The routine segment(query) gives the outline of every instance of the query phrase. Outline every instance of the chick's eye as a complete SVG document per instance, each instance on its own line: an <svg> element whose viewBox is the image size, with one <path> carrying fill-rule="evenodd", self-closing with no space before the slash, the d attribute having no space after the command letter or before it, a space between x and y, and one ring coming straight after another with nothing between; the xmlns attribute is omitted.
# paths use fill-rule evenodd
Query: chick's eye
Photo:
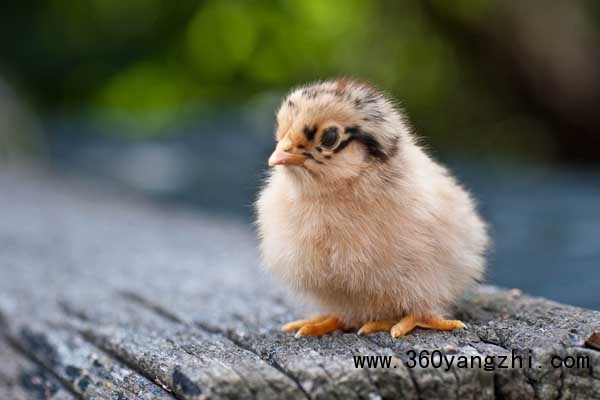
<svg viewBox="0 0 600 400"><path fill-rule="evenodd" d="M333 127L329 128L327 128L323 133L321 140L321 142L322 146L327 147L331 147L335 145L338 139L338 132L337 128Z"/></svg>

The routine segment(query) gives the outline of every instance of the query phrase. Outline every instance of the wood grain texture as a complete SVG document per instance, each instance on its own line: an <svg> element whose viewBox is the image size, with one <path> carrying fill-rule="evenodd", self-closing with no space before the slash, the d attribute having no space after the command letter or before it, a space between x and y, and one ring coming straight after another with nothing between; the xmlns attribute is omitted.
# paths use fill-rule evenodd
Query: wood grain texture
<svg viewBox="0 0 600 400"><path fill-rule="evenodd" d="M458 305L453 315L467 323L469 330L449 332L416 331L405 338L393 340L385 332L362 337L350 332L339 332L327 337L298 339L279 331L280 324L306 314L294 305L294 299L260 271L253 229L236 221L188 211L166 209L106 188L101 189L70 179L22 169L0 171L0 398L99 399L305 398L510 399L538 398L543 399L600 398L600 352L583 344L600 325L600 312L586 310L483 285ZM475 368L463 369L407 368L408 350L438 350L447 355L510 355L513 349L525 354L531 349L533 368L486 370ZM393 355L397 368L356 369L353 355ZM589 356L591 368L551 368L550 359L554 356Z"/></svg>

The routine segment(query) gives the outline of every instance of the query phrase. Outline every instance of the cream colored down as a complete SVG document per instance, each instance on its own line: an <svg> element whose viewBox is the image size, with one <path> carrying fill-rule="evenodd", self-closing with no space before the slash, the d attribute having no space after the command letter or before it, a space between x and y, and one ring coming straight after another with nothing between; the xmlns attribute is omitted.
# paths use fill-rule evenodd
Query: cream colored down
<svg viewBox="0 0 600 400"><path fill-rule="evenodd" d="M257 202L257 223L264 266L303 297L315 303L322 313L336 316L349 325L367 321L398 319L410 313L425 316L442 313L484 274L488 238L485 225L477 214L472 198L447 171L424 152L410 132L398 109L384 97L363 108L356 107L354 100L372 96L372 89L360 83L333 81L311 86L318 95L312 99L302 95L302 89L295 90L284 101L278 115L277 140L289 134L308 151L314 151L314 143L307 142L302 132L303 127L315 125L320 129L333 122L342 126L358 126L375 137L392 156L386 161L374 160L368 156L364 145L355 141L338 153L326 152L314 153L323 164L308 159L303 166L277 166L272 169ZM374 110L382 113L385 120L368 118Z"/></svg>

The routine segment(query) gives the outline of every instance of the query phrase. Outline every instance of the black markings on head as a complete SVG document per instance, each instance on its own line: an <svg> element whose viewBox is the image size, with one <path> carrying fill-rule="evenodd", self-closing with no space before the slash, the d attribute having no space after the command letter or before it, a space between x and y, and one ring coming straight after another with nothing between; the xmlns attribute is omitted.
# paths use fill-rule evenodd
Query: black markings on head
<svg viewBox="0 0 600 400"><path fill-rule="evenodd" d="M362 129L358 126L351 126L345 128L345 133L347 133L353 135L359 133L361 130Z"/></svg>
<svg viewBox="0 0 600 400"><path fill-rule="evenodd" d="M303 149L306 147L304 145L300 144L298 144L297 147L299 149Z"/></svg>
<svg viewBox="0 0 600 400"><path fill-rule="evenodd" d="M381 123L385 121L385 119L384 114L379 111L372 111L369 116L370 116L371 119L377 122Z"/></svg>
<svg viewBox="0 0 600 400"><path fill-rule="evenodd" d="M310 99L314 99L317 97L318 93L315 87L307 87L302 90L301 95Z"/></svg>
<svg viewBox="0 0 600 400"><path fill-rule="evenodd" d="M317 146L315 147L318 152L321 153L323 151L321 147L319 146Z"/></svg>
<svg viewBox="0 0 600 400"><path fill-rule="evenodd" d="M334 153L338 153L351 143L353 139L353 137L349 137L341 142L338 146L338 147L334 149Z"/></svg>
<svg viewBox="0 0 600 400"><path fill-rule="evenodd" d="M372 104L377 102L381 97L381 96L375 93L372 93L362 100L364 102L362 103Z"/></svg>
<svg viewBox="0 0 600 400"><path fill-rule="evenodd" d="M295 107L295 103L290 99L288 99L287 103L289 107Z"/></svg>
<svg viewBox="0 0 600 400"><path fill-rule="evenodd" d="M399 148L398 144L400 137L396 136L395 138L394 136L393 142L390 148L387 153L387 155L389 159L393 158L398 154Z"/></svg>
<svg viewBox="0 0 600 400"><path fill-rule="evenodd" d="M315 158L311 153L307 152L303 152L302 155L303 155L309 159L310 159L318 163L319 164L323 164L323 163Z"/></svg>
<svg viewBox="0 0 600 400"><path fill-rule="evenodd" d="M361 133L354 135L353 136L355 140L363 144L366 148L369 155L374 158L380 161L387 161L388 157L386 153L384 152L382 147L380 143L370 134L361 132Z"/></svg>
<svg viewBox="0 0 600 400"><path fill-rule="evenodd" d="M303 132L308 141L312 141L317 131L317 127L315 126L314 125L311 129L308 125L304 127Z"/></svg>
<svg viewBox="0 0 600 400"><path fill-rule="evenodd" d="M342 141L338 147L333 151L336 153L342 150L353 141L357 141L366 147L367 152L369 156L379 161L387 161L389 157L384 151L382 145L370 134L362 131L359 126L353 126L345 128L345 132L350 135L346 140ZM397 152L397 148L394 152Z"/></svg>
<svg viewBox="0 0 600 400"><path fill-rule="evenodd" d="M345 133L349 134L350 136L339 144L338 147L334 150L334 154L339 152L349 145L354 139L354 135L358 134L360 132L360 128L357 126L352 126L350 127L346 127L345 129Z"/></svg>

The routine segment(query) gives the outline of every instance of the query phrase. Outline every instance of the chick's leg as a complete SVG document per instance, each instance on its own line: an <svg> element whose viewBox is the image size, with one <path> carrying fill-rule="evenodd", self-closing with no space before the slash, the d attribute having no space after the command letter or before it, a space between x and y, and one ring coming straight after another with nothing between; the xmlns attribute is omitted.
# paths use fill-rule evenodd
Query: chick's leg
<svg viewBox="0 0 600 400"><path fill-rule="evenodd" d="M295 321L289 323L283 326L282 330L286 332L297 331L296 337L311 336L321 336L339 329L343 328L344 326L338 318L330 316L322 316L314 318Z"/></svg>
<svg viewBox="0 0 600 400"><path fill-rule="evenodd" d="M398 337L403 336L412 331L415 327L419 327L429 329L446 331L456 329L461 329L465 328L465 324L458 320L447 320L437 316L431 316L423 318L420 318L412 314L409 314L392 327L390 331L392 337Z"/></svg>

